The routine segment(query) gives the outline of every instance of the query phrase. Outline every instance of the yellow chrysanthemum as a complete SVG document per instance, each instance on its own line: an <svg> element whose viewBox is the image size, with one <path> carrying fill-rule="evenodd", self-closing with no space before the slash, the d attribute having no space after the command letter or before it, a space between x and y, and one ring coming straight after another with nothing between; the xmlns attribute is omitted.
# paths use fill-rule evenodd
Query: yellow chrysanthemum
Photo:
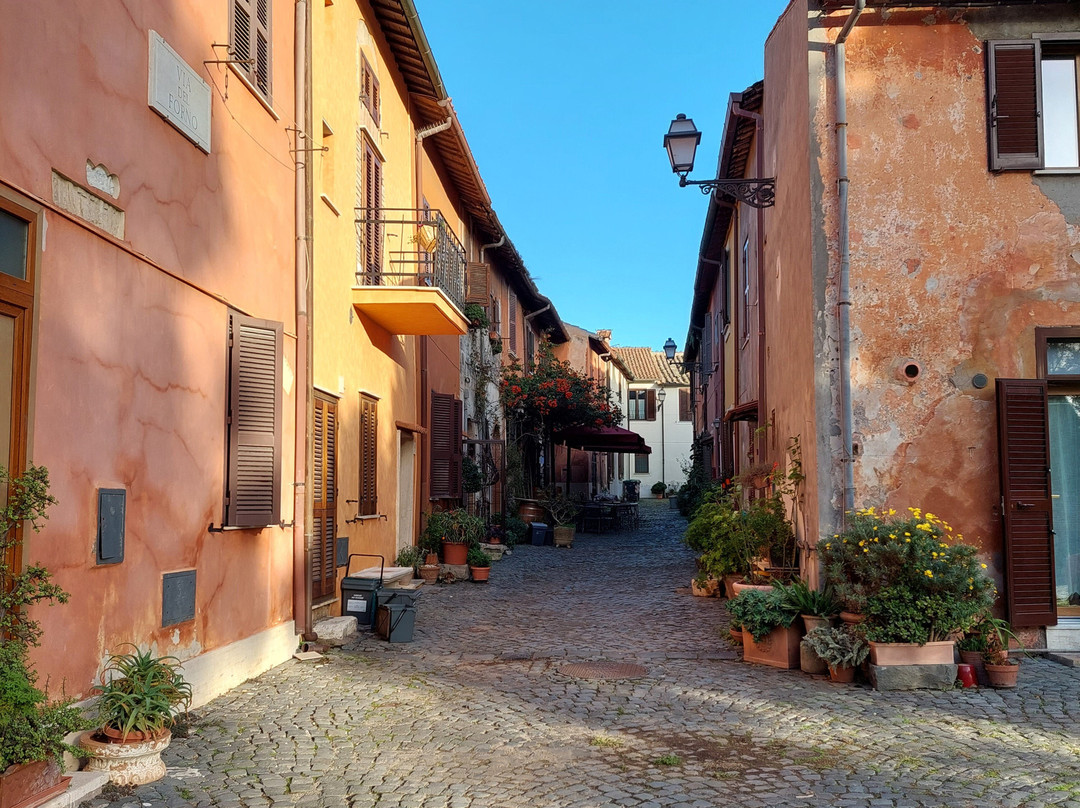
<svg viewBox="0 0 1080 808"><path fill-rule="evenodd" d="M926 576L932 578L933 576L933 572L929 569L924 571L924 572Z"/></svg>
<svg viewBox="0 0 1080 808"><path fill-rule="evenodd" d="M980 565L982 569L987 569L987 565L985 563L981 563Z"/></svg>

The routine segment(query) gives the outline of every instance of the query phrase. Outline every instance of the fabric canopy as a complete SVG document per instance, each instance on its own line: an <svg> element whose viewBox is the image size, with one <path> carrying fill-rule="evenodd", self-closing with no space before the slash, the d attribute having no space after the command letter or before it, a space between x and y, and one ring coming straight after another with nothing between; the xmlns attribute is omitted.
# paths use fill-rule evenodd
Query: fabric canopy
<svg viewBox="0 0 1080 808"><path fill-rule="evenodd" d="M581 426L565 429L553 435L555 442L565 444L569 447L584 450L622 453L651 454L651 449L638 433L619 427L592 427Z"/></svg>

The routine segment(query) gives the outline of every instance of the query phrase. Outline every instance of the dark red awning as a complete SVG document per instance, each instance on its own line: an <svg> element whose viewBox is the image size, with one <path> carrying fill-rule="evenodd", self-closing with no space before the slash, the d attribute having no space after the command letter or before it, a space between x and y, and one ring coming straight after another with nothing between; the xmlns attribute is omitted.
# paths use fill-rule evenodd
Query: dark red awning
<svg viewBox="0 0 1080 808"><path fill-rule="evenodd" d="M581 426L565 429L553 435L555 442L564 444L571 448L593 451L642 454L651 454L651 449L637 433L620 427L590 427Z"/></svg>

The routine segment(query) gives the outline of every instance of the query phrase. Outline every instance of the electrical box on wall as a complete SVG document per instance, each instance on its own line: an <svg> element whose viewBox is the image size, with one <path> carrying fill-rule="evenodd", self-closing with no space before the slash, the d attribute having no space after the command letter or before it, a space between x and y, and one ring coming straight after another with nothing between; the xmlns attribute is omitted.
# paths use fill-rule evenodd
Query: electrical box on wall
<svg viewBox="0 0 1080 808"><path fill-rule="evenodd" d="M125 521L126 513L126 491L122 489L99 489L98 506L98 528L96 546L96 563L100 565L121 563L124 559Z"/></svg>
<svg viewBox="0 0 1080 808"><path fill-rule="evenodd" d="M196 570L190 570L163 575L162 599L162 627L168 626L194 619L195 613L196 579Z"/></svg>

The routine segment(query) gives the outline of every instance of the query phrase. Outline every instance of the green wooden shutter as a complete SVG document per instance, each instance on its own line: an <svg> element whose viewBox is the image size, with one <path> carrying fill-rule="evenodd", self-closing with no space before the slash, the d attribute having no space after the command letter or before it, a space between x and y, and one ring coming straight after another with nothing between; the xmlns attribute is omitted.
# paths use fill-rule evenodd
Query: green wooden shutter
<svg viewBox="0 0 1080 808"><path fill-rule="evenodd" d="M231 313L229 345L229 388L227 484L224 522L228 526L249 527L273 525L280 521L280 484L282 413L282 324Z"/></svg>

